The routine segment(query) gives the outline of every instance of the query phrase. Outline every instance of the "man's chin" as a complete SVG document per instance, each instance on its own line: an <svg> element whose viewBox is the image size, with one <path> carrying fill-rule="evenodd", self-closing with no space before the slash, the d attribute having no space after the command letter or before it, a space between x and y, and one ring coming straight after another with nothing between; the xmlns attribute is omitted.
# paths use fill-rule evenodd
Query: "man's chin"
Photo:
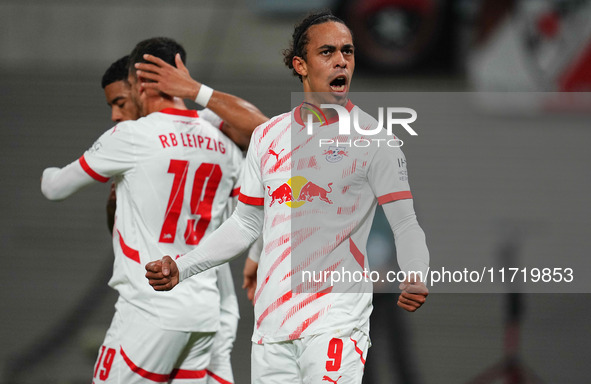
<svg viewBox="0 0 591 384"><path fill-rule="evenodd" d="M330 93L333 98L334 98L335 102L335 103L343 105L347 103L348 97L348 90L344 90L346 91L332 92Z"/></svg>
<svg viewBox="0 0 591 384"><path fill-rule="evenodd" d="M330 104L345 105L348 100L348 92L315 92L309 100L309 101L318 106L322 104Z"/></svg>

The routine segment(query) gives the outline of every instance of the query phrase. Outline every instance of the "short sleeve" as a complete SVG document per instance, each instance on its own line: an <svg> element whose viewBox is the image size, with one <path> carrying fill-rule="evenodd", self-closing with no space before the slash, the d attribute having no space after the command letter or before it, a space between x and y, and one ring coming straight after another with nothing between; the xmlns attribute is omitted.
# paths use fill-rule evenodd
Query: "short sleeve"
<svg viewBox="0 0 591 384"><path fill-rule="evenodd" d="M400 148L381 145L377 150L369 166L368 175L368 181L380 205L393 201L408 199L413 199L408 181L408 175L405 156Z"/></svg>
<svg viewBox="0 0 591 384"><path fill-rule="evenodd" d="M234 176L235 180L233 188L230 197L234 197L237 198L240 192L242 184L244 172L245 165L245 161L243 153L236 146L233 156L233 164L236 171Z"/></svg>
<svg viewBox="0 0 591 384"><path fill-rule="evenodd" d="M106 182L111 177L115 175L121 174L133 167L136 161L136 157L134 154L134 142L130 127L126 123L121 123L106 132L78 159L82 167L93 179L102 182Z"/></svg>

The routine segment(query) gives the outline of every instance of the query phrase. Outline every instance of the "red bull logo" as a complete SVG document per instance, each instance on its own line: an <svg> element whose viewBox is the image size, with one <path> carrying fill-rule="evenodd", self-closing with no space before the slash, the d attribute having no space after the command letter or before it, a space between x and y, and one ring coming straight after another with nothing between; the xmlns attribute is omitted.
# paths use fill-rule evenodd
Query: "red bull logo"
<svg viewBox="0 0 591 384"><path fill-rule="evenodd" d="M274 203L281 204L285 203L289 208L297 208L303 205L307 202L312 202L316 199L332 205L334 203L327 197L332 191L332 183L329 183L326 189L312 182L301 176L296 176L291 178L285 183L281 184L278 188L271 192L271 186L267 186L268 194L271 197L270 208Z"/></svg>
<svg viewBox="0 0 591 384"><path fill-rule="evenodd" d="M271 202L269 205L270 207L277 201L279 205L285 202L290 202L293 200L293 196L291 186L287 183L283 183L280 187L271 192L271 187L267 185L268 193L271 198Z"/></svg>

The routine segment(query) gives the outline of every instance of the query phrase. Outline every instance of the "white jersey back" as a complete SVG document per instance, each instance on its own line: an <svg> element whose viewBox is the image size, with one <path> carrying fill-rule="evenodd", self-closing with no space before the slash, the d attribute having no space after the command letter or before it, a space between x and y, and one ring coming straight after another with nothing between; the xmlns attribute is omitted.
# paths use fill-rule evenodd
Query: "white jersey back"
<svg viewBox="0 0 591 384"><path fill-rule="evenodd" d="M405 157L400 149L386 144L395 140L384 131L374 136L359 135L339 136L338 121L329 121L322 126L315 124L313 135L308 135L300 116L300 106L291 112L276 117L256 129L252 136L239 200L246 204L264 205L265 217L263 233L264 247L259 263L257 286L255 297L255 323L253 341L258 343L283 341L327 331L338 332L357 328L368 334L372 295L371 283L353 281L368 269L366 244L377 204L412 198L407 179ZM359 116L360 127L373 130L379 123L349 102L346 109ZM356 273L335 284L324 278L332 271ZM379 147L376 141L362 141L368 138L381 139Z"/></svg>
<svg viewBox="0 0 591 384"><path fill-rule="evenodd" d="M243 158L239 148L217 128L198 116L196 111L165 109L135 121L122 122L103 134L99 139L79 160L85 171L95 179L104 182L114 176L117 183L117 207L113 241L115 258L113 275L109 283L124 298L138 306L152 322L165 329L208 332L217 330L219 319L219 293L216 284L216 269L194 276L170 292L155 292L145 278L145 264L167 255L177 259L196 246L200 240L218 227L230 196L238 193L238 179Z"/></svg>

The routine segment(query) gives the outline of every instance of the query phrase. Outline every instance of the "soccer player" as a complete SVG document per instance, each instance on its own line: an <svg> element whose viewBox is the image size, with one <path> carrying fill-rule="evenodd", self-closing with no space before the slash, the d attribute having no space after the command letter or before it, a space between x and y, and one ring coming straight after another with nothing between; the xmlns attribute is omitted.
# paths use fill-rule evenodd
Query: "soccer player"
<svg viewBox="0 0 591 384"><path fill-rule="evenodd" d="M152 89L185 99L198 100L200 94L211 92L209 88L192 78L178 55L175 58L176 66L171 65L152 55L145 55L146 62L135 63L137 74L145 80L141 85L146 88ZM223 117L224 123L221 130L231 138L244 151L248 146L253 127L257 126L268 120L255 106L240 98L214 90L207 104L214 112ZM243 270L243 283L242 288L246 290L248 299L253 302L256 283L258 252L262 245L260 239L249 251ZM201 114L207 118L212 114L205 115Z"/></svg>
<svg viewBox="0 0 591 384"><path fill-rule="evenodd" d="M429 258L424 233L417 222L406 174L406 161L400 149L383 145L362 148L341 146L329 153L318 146L319 141L339 138L338 117L333 109L321 109L320 104L337 104L359 116L360 126L375 129L378 123L349 101L348 93L355 65L352 34L343 22L327 11L308 16L295 29L291 48L285 52L285 62L302 81L305 94L306 109L302 104L290 112L275 117L255 130L247 155L247 163L238 205L232 217L197 248L177 261L167 256L146 265L146 276L155 290L168 290L182 286L189 276L202 272L237 255L263 231L264 250L260 258L255 299L255 318L252 353L252 383L361 383L369 339L369 318L372 306L371 284L352 281L334 285L326 280L316 284L296 278L312 265L322 272L339 268L359 272L367 268L365 248L376 205L382 205L395 237L399 265L403 271L427 273ZM413 278L400 284L399 306L411 312L421 307L428 293L423 281ZM321 128L318 122L313 125L313 135L306 134L310 105L324 113L327 119ZM385 131L372 137L388 140ZM363 135L353 134L348 139L354 140Z"/></svg>
<svg viewBox="0 0 591 384"><path fill-rule="evenodd" d="M111 120L116 123L129 120L135 120L141 117L136 105L131 98L131 87L128 80L129 66L129 55L126 55L111 64L104 74L101 81L101 85L103 89L107 103L111 110Z"/></svg>
<svg viewBox="0 0 591 384"><path fill-rule="evenodd" d="M230 355L235 337L239 317L236 297L229 265L218 269L218 276L217 285L220 292L220 328L214 338L210 364L207 369L207 382L213 384L221 382L231 383L233 379ZM233 133L234 137L242 141L249 137L257 123L268 120L255 106L240 98L214 90L214 97L206 104L210 104L223 115L230 119L241 118L235 121L238 129L231 126L225 122L221 123L221 118L216 114L208 110L199 111L200 115L215 126L221 126L222 131ZM139 112L135 103L131 99L131 86L128 80L129 54L114 62L104 73L101 83L107 103L111 110L111 119L116 122L139 119ZM113 183L107 204L108 229L112 232L114 224L116 205L115 183ZM171 74L180 73L188 75L188 71L181 60L177 60L176 64L178 68L162 62L161 67L167 69ZM256 253L256 248L251 250ZM254 119L256 123L250 122Z"/></svg>
<svg viewBox="0 0 591 384"><path fill-rule="evenodd" d="M116 123L129 120L135 120L140 117L138 109L136 105L131 99L131 87L128 81L129 65L129 55L126 55L111 64L104 74L101 81L101 85L104 91L107 104L111 110L111 120ZM116 208L116 185L112 182L106 208L107 214L107 223L109 231L112 233L114 225L114 221Z"/></svg>
<svg viewBox="0 0 591 384"><path fill-rule="evenodd" d="M220 323L220 299L217 284L231 282L231 277L219 278L217 269L194 278L176 295L157 293L145 285L143 263L160 258L162 251L180 257L218 226L230 196L237 192L239 172L243 161L240 149L216 127L201 118L196 111L187 110L181 99L142 88L133 67L129 69L130 100L144 117L136 121L121 122L102 135L84 155L64 168L47 168L43 173L41 190L50 200L61 200L95 181L105 182L112 178L116 179L117 209L113 240L115 259L113 275L109 283L119 294L114 318L100 349L94 372L94 383L141 383L164 382L205 383L211 366L210 355ZM149 52L173 64L177 51L184 58L184 49L170 38L153 38L139 43L129 57L136 62ZM210 375L217 382L228 382L233 379ZM237 320L237 312L226 318Z"/></svg>

